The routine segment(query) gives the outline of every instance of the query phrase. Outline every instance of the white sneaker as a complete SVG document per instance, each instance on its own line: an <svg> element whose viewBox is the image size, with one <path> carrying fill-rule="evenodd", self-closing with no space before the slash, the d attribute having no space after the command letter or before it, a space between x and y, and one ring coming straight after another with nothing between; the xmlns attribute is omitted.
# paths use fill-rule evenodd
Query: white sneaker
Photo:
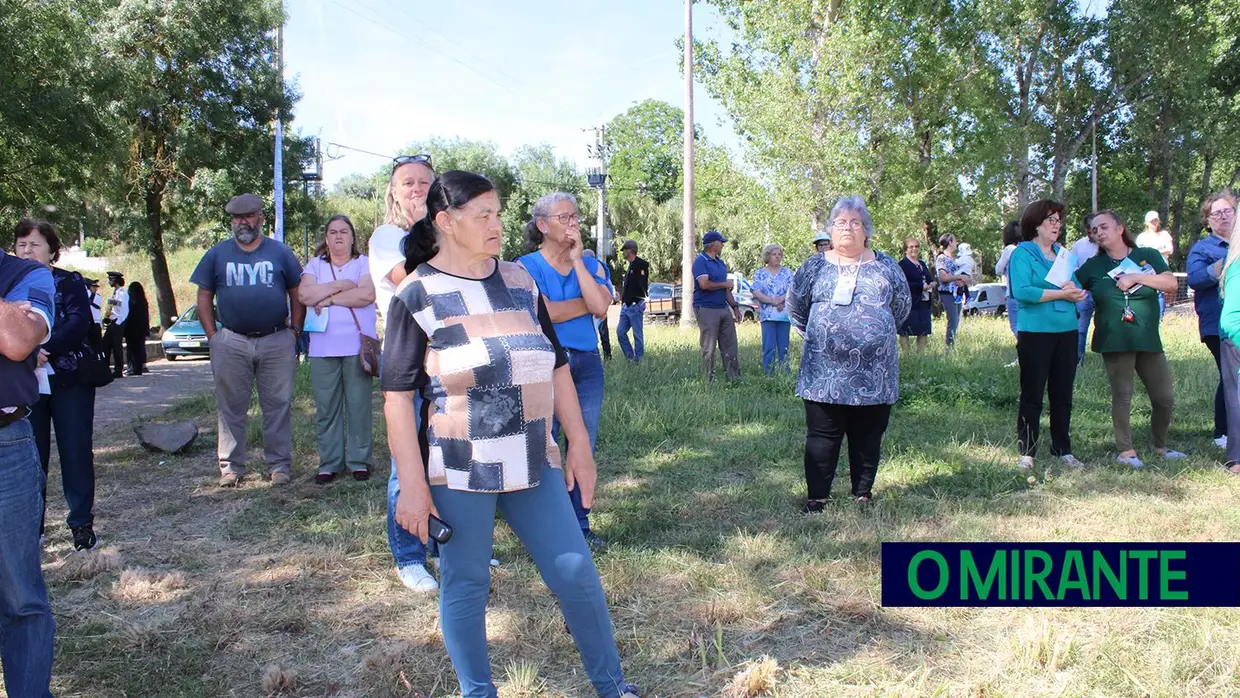
<svg viewBox="0 0 1240 698"><path fill-rule="evenodd" d="M1071 454L1067 454L1061 457L1061 461L1067 466L1075 468L1083 468L1084 464Z"/></svg>
<svg viewBox="0 0 1240 698"><path fill-rule="evenodd" d="M1005 365L1005 368L1011 368L1018 367L1019 365L1019 361L1018 359Z"/></svg>
<svg viewBox="0 0 1240 698"><path fill-rule="evenodd" d="M424 566L415 564L402 567L397 570L398 577L404 585L412 591L428 593L437 591L439 586L434 577L428 572Z"/></svg>
<svg viewBox="0 0 1240 698"><path fill-rule="evenodd" d="M1117 462L1130 466L1132 469L1137 470L1142 469L1144 466L1143 462L1136 456L1125 457L1123 456L1117 456Z"/></svg>
<svg viewBox="0 0 1240 698"><path fill-rule="evenodd" d="M1226 449L1228 444L1228 435L1223 435L1213 440L1214 444L1218 447L1222 449Z"/></svg>
<svg viewBox="0 0 1240 698"><path fill-rule="evenodd" d="M1160 455L1165 459L1173 460L1186 459L1188 456L1184 453L1172 449L1168 449L1168 450L1161 454Z"/></svg>
<svg viewBox="0 0 1240 698"><path fill-rule="evenodd" d="M1032 470L1035 466L1034 458L1031 456L1025 455L1027 456L1021 456L1018 462L1018 468L1022 470Z"/></svg>

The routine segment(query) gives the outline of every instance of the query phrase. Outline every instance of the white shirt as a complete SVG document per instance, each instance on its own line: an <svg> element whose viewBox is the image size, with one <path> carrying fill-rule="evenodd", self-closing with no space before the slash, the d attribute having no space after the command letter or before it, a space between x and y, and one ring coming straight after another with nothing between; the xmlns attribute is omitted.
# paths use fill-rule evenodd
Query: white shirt
<svg viewBox="0 0 1240 698"><path fill-rule="evenodd" d="M122 287L114 289L111 299L113 304L109 317L116 323L124 323L128 317L129 307L129 298L127 290Z"/></svg>
<svg viewBox="0 0 1240 698"><path fill-rule="evenodd" d="M378 311L378 322L381 327L385 325L385 315L396 292L398 286L386 277L397 265L403 267L405 260L402 243L407 234L405 230L395 225L385 224L375 229L370 238L368 245L368 253L370 273L376 290L376 303Z"/></svg>
<svg viewBox="0 0 1240 698"><path fill-rule="evenodd" d="M1079 270L1087 261L1098 253L1098 245L1086 237L1080 239L1072 245L1071 251L1075 258L1075 269Z"/></svg>
<svg viewBox="0 0 1240 698"><path fill-rule="evenodd" d="M1157 250L1163 257L1165 262L1169 262L1169 258L1173 250L1173 239L1169 232L1164 230L1154 231L1155 232L1145 231L1138 235L1135 242L1138 247L1145 247Z"/></svg>
<svg viewBox="0 0 1240 698"><path fill-rule="evenodd" d="M103 301L97 292L91 292L89 301L91 305L91 310L93 322L97 325L102 325L102 311Z"/></svg>
<svg viewBox="0 0 1240 698"><path fill-rule="evenodd" d="M995 273L1002 278L1005 285L1009 285L1009 280L1007 270L1012 252L1016 249L1016 244L1011 244L1004 247L998 260L995 266Z"/></svg>

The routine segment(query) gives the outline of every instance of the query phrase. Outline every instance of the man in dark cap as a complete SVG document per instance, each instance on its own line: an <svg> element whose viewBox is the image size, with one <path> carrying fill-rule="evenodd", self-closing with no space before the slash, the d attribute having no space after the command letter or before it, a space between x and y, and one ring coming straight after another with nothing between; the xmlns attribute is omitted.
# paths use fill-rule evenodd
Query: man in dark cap
<svg viewBox="0 0 1240 698"><path fill-rule="evenodd" d="M623 284L621 298L622 308L616 330L618 342L625 357L631 360L640 362L644 356L644 314L648 292L649 263L636 255L638 248L636 241L629 239L622 245L621 250L628 264ZM631 345L628 335L631 327L633 338Z"/></svg>
<svg viewBox="0 0 1240 698"><path fill-rule="evenodd" d="M235 487L246 474L247 413L252 393L257 386L263 422L264 456L274 485L288 484L291 476L291 407L297 343L306 311L295 296L303 268L290 248L263 235L263 202L258 196L246 193L232 198L224 209L230 215L233 238L219 242L205 254L190 279L199 287L197 306L199 317L207 335L219 414L217 455L221 472L219 487ZM222 330L216 330L216 305Z"/></svg>
<svg viewBox="0 0 1240 698"><path fill-rule="evenodd" d="M113 378L122 378L125 361L123 342L125 325L129 311L129 298L123 274L116 271L108 271L107 276L109 285L112 289L111 295L106 303L102 313L104 320L104 332L103 336L105 352L113 366Z"/></svg>
<svg viewBox="0 0 1240 698"><path fill-rule="evenodd" d="M87 292L91 308L92 322L88 335L93 347L102 347L103 310L103 300L99 293L99 280L85 277L84 282L87 288Z"/></svg>
<svg viewBox="0 0 1240 698"><path fill-rule="evenodd" d="M726 265L720 257L723 245L727 240L719 231L709 230L703 237L703 250L694 261L692 271L695 280L692 303L699 330L703 365L708 380L713 380L717 345L728 379L739 378L739 367L736 325L741 319L738 304L732 294L733 282L729 277Z"/></svg>

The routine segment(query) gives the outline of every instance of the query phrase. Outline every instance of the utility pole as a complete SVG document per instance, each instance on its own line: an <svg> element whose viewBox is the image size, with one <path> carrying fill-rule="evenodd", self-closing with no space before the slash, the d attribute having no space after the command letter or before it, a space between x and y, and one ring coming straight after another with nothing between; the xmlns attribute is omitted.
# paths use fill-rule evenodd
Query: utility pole
<svg viewBox="0 0 1240 698"><path fill-rule="evenodd" d="M608 157L605 136L605 125L584 130L595 132L595 144L590 149L591 154L598 159L600 165L598 169L587 174L587 179L590 187L598 190L596 246L596 255L599 260L605 263L610 255L611 250L610 239L607 233L606 199L605 195L607 174L607 163Z"/></svg>
<svg viewBox="0 0 1240 698"><path fill-rule="evenodd" d="M273 239L284 242L284 212L283 167L283 138L282 111L278 105L276 112L274 157L274 219ZM277 30L276 52L282 101L284 81L283 66L283 27L284 19L283 2L281 2L281 23Z"/></svg>
<svg viewBox="0 0 1240 698"><path fill-rule="evenodd" d="M692 303L693 281L692 269L696 247L694 198L695 194L694 176L693 109L693 63L692 0L685 0L684 74L685 78L685 95L683 141L683 176L684 180L683 207L682 272L680 328L693 327Z"/></svg>
<svg viewBox="0 0 1240 698"><path fill-rule="evenodd" d="M1094 213L1098 211L1098 203L1097 186L1098 182L1097 159L1096 117L1091 118L1092 151L1091 174L1092 181L1091 186L1092 192L1091 209Z"/></svg>

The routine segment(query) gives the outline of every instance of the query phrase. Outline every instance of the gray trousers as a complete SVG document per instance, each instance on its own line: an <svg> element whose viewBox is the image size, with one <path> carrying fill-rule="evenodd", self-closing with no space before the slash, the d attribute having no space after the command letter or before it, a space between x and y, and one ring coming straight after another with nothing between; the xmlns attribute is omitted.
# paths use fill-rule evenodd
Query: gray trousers
<svg viewBox="0 0 1240 698"><path fill-rule="evenodd" d="M956 339L961 318L961 306L956 304L954 294L940 292L940 300L946 318L945 343L948 348L953 347Z"/></svg>
<svg viewBox="0 0 1240 698"><path fill-rule="evenodd" d="M708 380L713 380L715 373L715 356L717 345L728 379L734 379L739 377L738 347L735 321L730 308L714 308L696 307L694 311L700 334L701 351L704 371Z"/></svg>
<svg viewBox="0 0 1240 698"><path fill-rule="evenodd" d="M1220 345L1223 393L1226 407L1228 442L1225 458L1228 463L1240 463L1240 393L1240 349L1229 339L1223 338Z"/></svg>
<svg viewBox="0 0 1240 698"><path fill-rule="evenodd" d="M363 372L357 354L343 357L313 357L309 358L311 383L316 405L316 425L320 463L319 472L324 474L360 471L371 469L373 410L372 409L373 379Z"/></svg>
<svg viewBox="0 0 1240 698"><path fill-rule="evenodd" d="M249 338L222 328L210 339L210 356L218 407L218 461L222 473L245 474L248 409L256 383L262 415L264 457L270 472L290 472L292 456L291 431L291 407L296 360L295 351L296 341L292 330L279 331L260 338Z"/></svg>

